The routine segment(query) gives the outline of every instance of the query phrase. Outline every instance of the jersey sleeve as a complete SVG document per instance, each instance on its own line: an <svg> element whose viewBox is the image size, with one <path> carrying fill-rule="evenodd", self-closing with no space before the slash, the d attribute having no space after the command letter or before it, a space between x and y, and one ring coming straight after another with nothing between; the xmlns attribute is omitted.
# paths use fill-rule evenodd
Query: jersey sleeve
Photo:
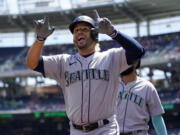
<svg viewBox="0 0 180 135"><path fill-rule="evenodd" d="M64 65L63 59L63 55L54 55L52 56L43 56L42 59L43 57L44 69L44 73L45 77L50 77L48 78L56 79L56 80L61 78L63 70L63 63Z"/></svg>
<svg viewBox="0 0 180 135"><path fill-rule="evenodd" d="M164 109L163 108L158 94L154 86L150 83L149 86L147 93L147 103L149 111L151 116L154 116L159 115L164 113Z"/></svg>
<svg viewBox="0 0 180 135"><path fill-rule="evenodd" d="M38 66L34 69L32 70L39 72L45 77L44 72L44 64L42 56L41 56L38 63Z"/></svg>
<svg viewBox="0 0 180 135"><path fill-rule="evenodd" d="M128 65L126 57L125 51L121 46L120 48L116 48L110 49L110 50L112 54L112 60L114 63L113 62L114 67L113 65L114 69L115 67L119 68L114 70L120 71L118 72L119 74L124 71L132 65Z"/></svg>
<svg viewBox="0 0 180 135"><path fill-rule="evenodd" d="M129 36L118 31L117 32L116 30L117 34L113 39L117 41L126 51L126 54L127 62L129 65L133 64L138 60L145 54L145 50L144 47L133 38Z"/></svg>

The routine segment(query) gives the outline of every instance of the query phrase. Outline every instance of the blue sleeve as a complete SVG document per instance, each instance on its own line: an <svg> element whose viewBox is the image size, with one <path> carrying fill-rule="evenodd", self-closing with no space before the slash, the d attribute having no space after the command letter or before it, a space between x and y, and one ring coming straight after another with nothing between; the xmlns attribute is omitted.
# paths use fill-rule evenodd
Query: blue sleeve
<svg viewBox="0 0 180 135"><path fill-rule="evenodd" d="M157 134L158 135L167 135L167 132L166 125L165 125L163 117L160 115L156 115L158 116L152 116L151 119L152 117L152 122L154 127Z"/></svg>
<svg viewBox="0 0 180 135"><path fill-rule="evenodd" d="M117 32L116 30L117 34L113 39L115 40L125 49L126 53L127 64L130 65L132 64L142 57L145 53L145 51L144 47L134 39L118 31Z"/></svg>
<svg viewBox="0 0 180 135"><path fill-rule="evenodd" d="M41 73L42 73L42 74L45 78L44 65L44 64L42 56L41 56L39 60L38 66L33 70Z"/></svg>

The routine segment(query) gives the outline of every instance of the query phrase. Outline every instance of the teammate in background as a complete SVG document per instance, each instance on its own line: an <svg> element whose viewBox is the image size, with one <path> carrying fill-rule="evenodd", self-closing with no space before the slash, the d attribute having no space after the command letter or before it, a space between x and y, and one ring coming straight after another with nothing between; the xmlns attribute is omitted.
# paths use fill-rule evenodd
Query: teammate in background
<svg viewBox="0 0 180 135"><path fill-rule="evenodd" d="M48 16L41 20L36 21L36 30L37 38L36 40L28 52L26 64L30 69L41 72L44 76L52 78L59 82L63 90L67 115L70 121L70 131L71 135L119 135L119 129L116 117L117 103L118 81L119 74L126 69L144 54L144 48L137 42L133 39L123 34L116 30L107 18L99 18L99 17L96 11L96 21L87 16L80 16L74 19L74 21L68 26L73 35L74 44L78 51L76 55L62 54L51 56L40 56L45 41L48 36L51 35L54 30L49 25ZM98 33L106 34L123 46L115 49L109 49L108 51L102 52L95 51L96 46L98 43Z"/></svg>
<svg viewBox="0 0 180 135"><path fill-rule="evenodd" d="M143 79L136 74L136 69L140 67L140 61L137 61L134 65L123 72L121 74L119 86L119 90L117 116L117 120L119 124L120 128L120 135L148 135L148 132L149 128L148 123L151 116L153 125L157 134L158 135L167 135L167 132L165 124L162 115L164 111L161 104L160 99L156 90L152 83L144 79Z"/></svg>

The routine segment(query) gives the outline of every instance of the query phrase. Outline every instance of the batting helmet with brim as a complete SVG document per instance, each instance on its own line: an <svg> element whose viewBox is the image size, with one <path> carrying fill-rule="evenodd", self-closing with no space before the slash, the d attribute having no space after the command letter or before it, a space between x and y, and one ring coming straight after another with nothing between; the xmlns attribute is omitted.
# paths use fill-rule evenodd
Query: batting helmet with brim
<svg viewBox="0 0 180 135"><path fill-rule="evenodd" d="M69 29L71 32L72 33L73 33L75 26L79 23L83 22L88 24L93 28L95 28L95 22L91 17L83 15L84 16L80 16L74 19L72 23L69 25ZM98 33L93 30L91 30L91 33L90 33L93 40L95 40L97 43L98 39Z"/></svg>

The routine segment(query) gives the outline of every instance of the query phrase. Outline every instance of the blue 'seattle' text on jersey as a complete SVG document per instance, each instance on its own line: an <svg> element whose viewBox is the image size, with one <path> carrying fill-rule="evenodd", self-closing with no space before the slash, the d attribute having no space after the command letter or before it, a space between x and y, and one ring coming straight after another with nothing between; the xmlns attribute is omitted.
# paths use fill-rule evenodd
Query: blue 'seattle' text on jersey
<svg viewBox="0 0 180 135"><path fill-rule="evenodd" d="M93 80L91 79L98 80L102 80L109 81L109 71L105 70L95 69L85 69L87 70L82 70L70 73L71 72L65 71L65 74L66 86L72 85L71 84L76 82L79 81L83 80L83 81L88 79Z"/></svg>

